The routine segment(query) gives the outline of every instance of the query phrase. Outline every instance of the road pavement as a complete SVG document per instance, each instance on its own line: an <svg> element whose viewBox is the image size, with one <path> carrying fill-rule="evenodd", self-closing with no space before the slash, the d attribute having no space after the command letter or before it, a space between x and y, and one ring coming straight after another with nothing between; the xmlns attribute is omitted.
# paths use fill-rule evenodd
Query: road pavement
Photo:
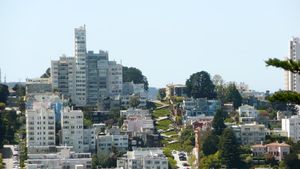
<svg viewBox="0 0 300 169"><path fill-rule="evenodd" d="M177 163L177 167L180 169L191 169L191 167L189 166L183 166L183 164L188 164L187 160L185 161L180 161L179 157L179 153L184 153L186 158L188 159L187 153L186 152L172 151L172 154Z"/></svg>
<svg viewBox="0 0 300 169"><path fill-rule="evenodd" d="M14 155L14 154L18 154L18 151L15 150L14 145L4 145L3 150L2 148L1 152L3 156L3 161L5 164L5 169L12 169L19 168L19 159L15 157L15 161L14 158L13 159ZM14 166L14 161L17 165Z"/></svg>

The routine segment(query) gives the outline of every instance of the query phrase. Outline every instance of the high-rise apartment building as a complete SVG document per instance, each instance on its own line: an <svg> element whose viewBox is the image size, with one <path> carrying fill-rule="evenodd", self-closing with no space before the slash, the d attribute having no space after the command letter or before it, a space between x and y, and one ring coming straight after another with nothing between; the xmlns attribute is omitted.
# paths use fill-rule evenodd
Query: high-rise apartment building
<svg viewBox="0 0 300 169"><path fill-rule="evenodd" d="M78 28L75 28L75 56L76 66L75 85L75 100L74 100L77 105L82 106L86 105L87 87L87 80L86 78L87 74L86 69L87 69L86 60L87 53L86 55L86 31L85 26L82 26Z"/></svg>
<svg viewBox="0 0 300 169"><path fill-rule="evenodd" d="M110 96L116 96L122 94L123 83L122 70L122 65L120 64L118 64L114 61L110 61L108 65L107 83L107 87L108 93Z"/></svg>
<svg viewBox="0 0 300 169"><path fill-rule="evenodd" d="M31 109L27 109L26 112L26 133L27 133L26 137L27 147L29 148L32 146L44 146L55 145L55 114L54 110L52 110L47 102L34 102L33 104L33 108Z"/></svg>
<svg viewBox="0 0 300 169"><path fill-rule="evenodd" d="M51 61L51 72L52 84L52 88L53 90L57 90L66 97L73 98L75 97L75 61L74 57L71 57L61 56L59 60Z"/></svg>
<svg viewBox="0 0 300 169"><path fill-rule="evenodd" d="M100 49L99 53L95 53L92 51L88 51L87 56L87 104L90 105L95 105L99 99L99 98L107 96L107 83L106 85L107 79L108 59L108 52L102 51Z"/></svg>
<svg viewBox="0 0 300 169"><path fill-rule="evenodd" d="M290 72L286 71L285 73L286 77L285 76L286 86L286 90L294 91L299 92L300 92L300 76L297 74ZM300 39L297 37L293 37L290 41L289 55L288 59L293 59L291 60L299 61L300 59Z"/></svg>
<svg viewBox="0 0 300 169"><path fill-rule="evenodd" d="M99 53L94 53L92 50L87 52L86 45L86 29L84 25L80 27L75 29L75 50L74 57L68 57L62 56L59 60L51 62L52 88L57 89L60 93L67 97L71 98L73 103L77 106L96 106L99 100L108 96L116 96L122 94L122 65L118 64L114 61L108 61L108 52L99 50Z"/></svg>
<svg viewBox="0 0 300 169"><path fill-rule="evenodd" d="M61 135L62 145L73 146L74 151L77 152L82 152L84 151L83 140L83 130L84 132L83 125L83 112L80 110L72 110L69 108L65 108L62 113L61 116Z"/></svg>

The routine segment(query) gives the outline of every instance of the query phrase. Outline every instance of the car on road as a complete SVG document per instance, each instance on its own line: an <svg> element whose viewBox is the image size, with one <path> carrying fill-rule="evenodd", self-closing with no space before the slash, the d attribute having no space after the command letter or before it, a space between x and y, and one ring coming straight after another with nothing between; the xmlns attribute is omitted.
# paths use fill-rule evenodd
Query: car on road
<svg viewBox="0 0 300 169"><path fill-rule="evenodd" d="M182 165L186 167L191 166L187 163L183 163Z"/></svg>
<svg viewBox="0 0 300 169"><path fill-rule="evenodd" d="M186 157L186 154L181 152L181 153L178 154L180 158L181 157Z"/></svg>
<svg viewBox="0 0 300 169"><path fill-rule="evenodd" d="M182 161L187 161L187 158L182 156L183 157L179 157L179 160Z"/></svg>

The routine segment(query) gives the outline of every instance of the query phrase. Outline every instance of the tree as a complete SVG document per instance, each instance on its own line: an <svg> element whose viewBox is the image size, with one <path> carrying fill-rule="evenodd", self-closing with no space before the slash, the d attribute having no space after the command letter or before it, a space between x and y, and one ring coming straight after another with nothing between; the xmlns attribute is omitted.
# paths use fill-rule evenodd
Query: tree
<svg viewBox="0 0 300 169"><path fill-rule="evenodd" d="M130 98L129 103L130 107L135 108L137 108L140 103L140 98L137 96L133 96L131 97Z"/></svg>
<svg viewBox="0 0 300 169"><path fill-rule="evenodd" d="M237 141L236 137L232 129L230 128L226 128L223 133L220 139L220 149L222 160L222 164L224 164L228 167L226 168L237 168L241 165L240 152L240 146Z"/></svg>
<svg viewBox="0 0 300 169"><path fill-rule="evenodd" d="M202 157L200 161L200 168L203 169L219 168L221 168L221 162L220 158L221 160L220 152L216 152L215 154L212 154L208 156Z"/></svg>
<svg viewBox="0 0 300 169"><path fill-rule="evenodd" d="M17 96L20 97L27 95L26 94L26 87L24 85L17 83L16 83L12 89L15 91Z"/></svg>
<svg viewBox="0 0 300 169"><path fill-rule="evenodd" d="M287 154L289 155L285 156L284 161L285 164L287 169L298 169L300 165L300 159L299 161L297 153L290 153L292 154Z"/></svg>
<svg viewBox="0 0 300 169"><path fill-rule="evenodd" d="M41 75L41 78L47 78L51 77L51 70L52 69L48 68L47 69L43 75Z"/></svg>
<svg viewBox="0 0 300 169"><path fill-rule="evenodd" d="M234 83L231 83L226 87L225 92L225 101L228 102L233 102L233 105L236 110L240 105L241 107L242 101L242 97L236 87Z"/></svg>
<svg viewBox="0 0 300 169"><path fill-rule="evenodd" d="M3 164L3 160L1 152L0 155L0 167L1 169L4 168Z"/></svg>
<svg viewBox="0 0 300 169"><path fill-rule="evenodd" d="M271 59L271 58L266 61L265 60L266 66L272 66L277 68L281 68L285 70L296 74L300 74L300 61L295 61L292 59L284 60L280 60L276 58ZM300 94L296 92L292 91L280 91L273 94L273 95L269 97L269 100L272 102L276 101L283 102L298 104L300 104Z"/></svg>
<svg viewBox="0 0 300 169"><path fill-rule="evenodd" d="M8 86L3 84L0 84L0 102L7 103L7 99L9 95L9 93Z"/></svg>
<svg viewBox="0 0 300 169"><path fill-rule="evenodd" d="M220 77L222 76L217 74L213 76L212 81L215 86L223 86L224 85L224 81L222 77Z"/></svg>
<svg viewBox="0 0 300 169"><path fill-rule="evenodd" d="M144 76L140 70L136 68L132 67L129 67L123 66L123 82L133 82L134 84L143 83L144 85L145 90L148 90L149 85L147 80L146 76Z"/></svg>
<svg viewBox="0 0 300 169"><path fill-rule="evenodd" d="M157 97L159 100L163 100L166 96L166 89L165 88L161 88L158 90Z"/></svg>
<svg viewBox="0 0 300 169"><path fill-rule="evenodd" d="M195 137L194 133L193 128L192 126L187 126L181 133L179 139L179 143L181 144L181 148L182 150L187 152L191 152L193 148L195 145Z"/></svg>
<svg viewBox="0 0 300 169"><path fill-rule="evenodd" d="M5 109L6 105L5 103L0 102L0 111Z"/></svg>
<svg viewBox="0 0 300 169"><path fill-rule="evenodd" d="M192 74L190 77L186 82L187 94L190 97L199 98L203 98L214 99L216 96L215 90L215 86L212 82L208 73L204 71L203 71Z"/></svg>
<svg viewBox="0 0 300 169"><path fill-rule="evenodd" d="M216 135L221 135L223 131L226 127L225 123L224 125L225 116L225 112L224 112L221 110L217 110L217 111L214 117L212 124L213 129L213 133Z"/></svg>
<svg viewBox="0 0 300 169"><path fill-rule="evenodd" d="M202 150L204 155L207 156L213 154L215 154L218 150L219 139L218 136L217 136L210 132L207 137L203 140Z"/></svg>
<svg viewBox="0 0 300 169"><path fill-rule="evenodd" d="M2 116L4 116L1 112L0 114L0 149L3 148L5 135L5 124L3 122L4 117Z"/></svg>

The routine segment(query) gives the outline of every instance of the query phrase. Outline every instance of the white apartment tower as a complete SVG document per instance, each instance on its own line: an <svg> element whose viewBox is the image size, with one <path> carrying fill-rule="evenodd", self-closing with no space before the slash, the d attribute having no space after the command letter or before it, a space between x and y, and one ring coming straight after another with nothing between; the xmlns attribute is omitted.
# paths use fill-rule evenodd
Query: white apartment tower
<svg viewBox="0 0 300 169"><path fill-rule="evenodd" d="M285 78L286 82L286 90L294 91L299 92L300 92L300 76L297 74L287 71L285 72L286 76ZM297 37L292 37L292 39L290 41L289 55L288 59L291 59L296 61L300 60L300 39Z"/></svg>
<svg viewBox="0 0 300 169"><path fill-rule="evenodd" d="M26 133L27 133L26 137L27 147L29 148L32 146L44 146L55 145L55 114L54 110L51 109L47 103L40 102L37 102L33 103L33 109L27 109L26 112Z"/></svg>
<svg viewBox="0 0 300 169"><path fill-rule="evenodd" d="M100 50L99 53L94 53L92 50L87 52L86 45L86 30L85 26L80 26L79 28L75 28L74 37L74 57L69 57L63 56L58 59L51 62L51 71L52 89L56 89L67 98L71 98L73 103L77 106L97 106L98 101L109 96L119 96L122 92L122 65L114 61L108 61L108 52Z"/></svg>
<svg viewBox="0 0 300 169"><path fill-rule="evenodd" d="M75 58L76 64L75 89L75 101L76 105L83 106L87 105L86 104L86 100L87 92L86 93L87 80L86 73L87 75L86 68L87 70L86 63L86 54L87 56L86 47L86 30L85 25L78 28L75 28Z"/></svg>
<svg viewBox="0 0 300 169"><path fill-rule="evenodd" d="M61 134L62 141L62 145L71 146L73 146L74 151L79 153L84 151L83 138L83 130L84 132L83 125L83 112L80 110L72 110L69 108L65 108L62 113L61 116L61 126L62 130Z"/></svg>

